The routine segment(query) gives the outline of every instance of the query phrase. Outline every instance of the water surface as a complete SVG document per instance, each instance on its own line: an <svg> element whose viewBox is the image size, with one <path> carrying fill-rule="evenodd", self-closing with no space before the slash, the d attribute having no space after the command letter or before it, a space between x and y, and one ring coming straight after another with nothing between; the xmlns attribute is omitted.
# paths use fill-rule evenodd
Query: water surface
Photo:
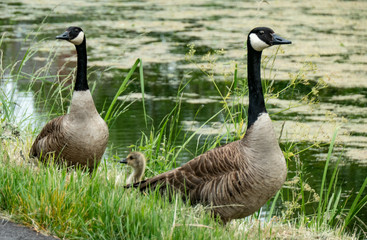
<svg viewBox="0 0 367 240"><path fill-rule="evenodd" d="M103 105L110 103L126 72L139 57L143 60L146 92L146 108L152 124L157 127L161 120L173 108L180 83L189 81L182 98L182 112L179 121L185 132L198 131L202 136L220 134L227 130L221 125L224 117L220 115L204 127L198 130L201 125L222 108L219 94L211 81L197 68L202 65L213 68L219 88L225 91L230 84L234 63L238 64L239 76L245 77L246 63L244 44L247 32L257 26L270 26L278 34L292 41L292 45L283 46L279 52L271 73L268 66L263 77L275 80L273 84L274 91L284 88L292 77L304 68L310 84L299 86L292 95L284 94L267 102L267 107L273 118L276 131L279 135L283 126L281 144L292 141L306 147L316 141L322 143L329 142L336 126L341 126L333 159L342 156L341 180L346 191L352 191L360 187L367 171L367 15L367 1L287 1L283 0L266 2L246 1L195 1L191 0L171 1L137 1L121 2L109 0L90 3L77 1L37 0L20 0L0 3L0 27L4 37L1 49L4 55L3 66L23 57L29 46L38 49L22 70L31 73L45 65L51 50L55 55L55 60L50 69L49 76L59 72L67 76L75 65L75 49L68 43L54 40L55 36L63 32L66 27L73 25L81 26L86 33L87 39L90 82L97 85L93 94L98 110L102 109ZM143 132L148 132L145 126L139 93L140 85L136 81L131 83L126 94L119 100L129 102L134 101L110 130L110 146L120 155L126 155L131 144L135 144ZM313 148L301 157L309 176L309 180L314 187L318 188L328 146L320 148ZM61 110L48 107L34 110L34 100L31 94L25 92L27 82L20 81L17 85L7 85L6 88L16 88L19 105L28 107L18 111L30 116L31 122L48 112ZM321 79L330 85L318 93L318 104L310 106L303 105L281 112L297 102ZM223 48L224 53L217 56L215 66L208 64L208 58L201 59L207 52ZM198 66L184 59L189 50L187 44L194 44L196 51L194 59ZM183 163L195 156L195 151L186 151L181 157ZM264 58L272 56L279 49L274 48L263 51ZM247 104L247 99L232 98L239 104ZM188 150L196 148L196 141L188 145ZM307 61L315 64L312 68L304 67ZM365 213L361 216L367 221ZM291 165L290 176L293 170Z"/></svg>

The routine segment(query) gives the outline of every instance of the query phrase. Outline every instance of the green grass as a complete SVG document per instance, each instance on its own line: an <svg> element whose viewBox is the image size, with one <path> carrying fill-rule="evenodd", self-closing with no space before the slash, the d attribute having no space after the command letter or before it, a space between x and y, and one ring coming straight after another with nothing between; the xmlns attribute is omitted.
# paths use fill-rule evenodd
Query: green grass
<svg viewBox="0 0 367 240"><path fill-rule="evenodd" d="M367 182L367 178L365 178L363 183L360 188L356 190L357 194L351 194L346 198L342 196L342 190L338 181L338 174L340 170L339 164L341 157L333 164L330 161L337 136L338 127L334 133L331 141L325 163L320 190L321 191L317 192L307 184L307 180L300 162L298 164L295 177L288 182L287 187L282 189L281 193L282 197L282 201L286 207L282 214L283 218L289 219L296 225L303 225L320 232L324 231L327 228L332 227L337 233L341 234L356 227L355 231L359 231L362 235L366 228L366 224L355 215L367 204L367 196L361 198L365 190ZM354 226L352 225L351 216L354 216ZM327 177L328 171L331 171L331 177ZM312 207L312 211L308 211L309 207ZM352 204L347 203L352 200Z"/></svg>
<svg viewBox="0 0 367 240"><path fill-rule="evenodd" d="M328 216L321 216L321 228L317 229L307 223L304 219L299 217L287 218L280 216L276 219L268 215L268 220L264 222L258 220L256 215L248 219L234 221L227 226L223 226L210 217L202 207L191 207L182 202L179 197L174 197L171 202L166 198L154 192L145 196L134 190L124 189L118 168L113 164L102 164L99 169L92 177L78 170L69 172L64 168L58 168L53 165L46 166L42 165L38 166L22 159L20 152L27 148L18 137L14 139L2 142L2 147L0 153L0 204L3 214L10 216L12 220L32 226L39 230L70 239L146 239L180 239L184 238L207 239L246 239L261 238L267 236L283 236L285 229L288 235L308 233L314 236L331 236L345 238L342 228L335 228L342 231L335 236L331 227L322 220ZM317 222L318 215L313 221Z"/></svg>
<svg viewBox="0 0 367 240"><path fill-rule="evenodd" d="M138 192L124 189L121 184L115 184L115 176L111 175L104 166L96 175L91 178L87 175L79 171L68 173L65 168L60 170L52 166L42 166L36 169L26 164L19 165L9 162L1 163L0 174L1 178L0 187L1 191L0 204L15 220L23 222L33 222L34 226L40 229L46 229L59 236L76 239L80 238L101 239L141 239L145 238L158 239L162 238L176 239L185 238L223 235L230 239L234 234L228 233L206 215L198 213L181 202L178 198L174 200L174 204L154 193L147 196L142 196ZM185 224L191 224L199 222L212 228L192 227Z"/></svg>
<svg viewBox="0 0 367 240"><path fill-rule="evenodd" d="M29 116L16 116L15 89L7 93L1 88L0 97L1 124L0 163L0 215L61 238L76 239L246 239L285 238L310 239L317 238L346 239L366 226L358 221L357 214L367 204L367 197L363 195L367 182L367 177L356 195L342 197L338 182L339 160L335 163L330 162L337 134L336 130L329 147L329 151L326 159L321 189L318 193L307 184L299 154L308 149L298 149L298 143L286 142L282 148L288 163L296 162L296 176L289 177L285 186L267 205L268 210L263 217L261 210L249 218L233 221L229 225L223 226L210 217L203 206L190 207L175 196L172 201L154 192L146 195L141 194L134 190L123 189L124 174L114 162L115 157L111 150L92 177L78 170L68 172L64 167L58 168L51 164L49 166L39 165L26 156L37 132L29 121ZM222 75L231 82L230 88L223 90L216 85L217 77L215 70L217 54L223 54L223 50L208 55L204 58L210 63L204 67L194 61L194 45L191 45L187 60L197 65L205 76L213 83L218 92L223 107L213 116L208 119L201 127L212 121L218 115L224 116L223 125L226 133L214 137L198 135L198 130L185 133L179 123L182 95L190 81L182 82L177 92L175 105L157 127L148 126L149 131L143 134L138 142L131 146L135 150L142 151L150 159L146 175L149 177L176 167L181 154L187 150L188 143L197 142L193 155L198 155L221 144L239 139L243 136L246 119L246 108L237 102L247 95L246 81L238 76L236 65L232 76ZM29 80L27 91L35 91L35 104L38 109L51 109L48 115L42 117L46 120L65 113L73 89L66 84L67 79L73 78L73 74L68 75L64 81L59 81L61 75L49 76L50 63L56 57L56 52L51 52L46 65L30 74L22 72L22 67L34 53L35 49L30 48L20 62L5 67L1 65L1 80L4 85L12 81ZM117 101L117 97L124 93L135 70L139 68L139 79L144 100L144 82L142 61L138 59L122 82L111 104L102 110L102 115L110 126L127 110L127 106ZM306 64L305 68L291 78L287 86L275 93L272 87L272 81L264 81L264 91L267 99L285 94L293 94L297 86L307 82L306 75L312 65ZM322 83L315 85L314 89L287 109L304 104L314 104L318 89L326 87ZM265 64L274 64L276 54L265 60ZM149 118L146 113L143 100L143 108L146 126ZM331 170L334 164L330 180L326 173ZM91 91L96 88L97 83L93 81ZM200 138L205 138L204 143L199 144ZM183 139L178 140L178 135L183 135Z"/></svg>

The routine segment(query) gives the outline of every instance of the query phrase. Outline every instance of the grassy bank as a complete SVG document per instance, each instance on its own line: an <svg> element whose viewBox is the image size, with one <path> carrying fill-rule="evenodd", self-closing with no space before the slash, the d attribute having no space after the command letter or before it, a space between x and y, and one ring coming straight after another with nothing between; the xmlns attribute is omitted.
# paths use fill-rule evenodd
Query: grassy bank
<svg viewBox="0 0 367 240"><path fill-rule="evenodd" d="M330 225L328 221L331 217L341 218L344 214L334 212L340 210L332 195L326 200L320 201L323 207L329 203L333 206L324 209L320 217L316 209L314 215L305 215L301 213L292 215L286 214L275 217L268 211L264 215L260 212L249 218L233 221L225 227L213 219L204 211L205 207L201 206L192 207L182 202L178 196L171 201L155 193L143 195L136 191L124 189L120 168L113 163L101 165L97 172L92 177L80 171L68 171L64 168L59 169L52 165L46 166L34 164L22 155L30 146L32 137L25 137L21 135L2 141L0 156L0 199L1 215L34 228L42 232L63 238L74 239L213 239L245 239L284 238L310 239L320 237L328 239L353 239L343 228L344 219L335 225ZM292 189L300 195L300 190ZM112 163L112 158L107 160Z"/></svg>
<svg viewBox="0 0 367 240"><path fill-rule="evenodd" d="M218 223L207 214L204 206L191 207L176 197L171 201L155 193L143 195L133 190L124 190L123 185L125 175L120 166L114 163L115 155L112 148L107 151L104 161L92 177L80 171L70 171L50 165L46 167L27 157L33 139L37 133L33 124L40 119L33 119L29 116L16 114L17 110L15 88L5 91L5 87L0 94L1 127L0 162L0 209L3 216L61 238L76 239L243 239L284 238L310 239L314 238L345 239L362 236L363 223L358 221L356 215L367 202L367 198L363 194L367 182L367 178L358 193L342 198L338 180L339 162L330 163L337 131L329 144L329 152L326 158L321 190L317 191L307 183L299 153L307 150L292 142L282 143L282 149L288 163L296 163L283 188L263 209L249 218L233 221L225 227ZM223 127L226 133L211 137L205 137L204 144L199 144L197 131L184 133L178 121L181 113L181 96L189 82L182 82L177 92L176 104L156 128L147 124L148 130L132 148L143 152L150 160L148 164L147 177L173 168L189 142L197 141L195 156L224 143L240 139L244 133L246 118L246 106L237 103L248 95L245 80L237 76L237 69L235 64L230 75L224 74L219 77L230 81L228 89L217 89L223 105L222 109L204 123L202 127L218 115L223 116ZM66 84L73 76L49 75L50 65L54 58L55 52L50 53L48 64L31 74L22 71L22 67L37 49L30 48L22 60L8 66L1 66L1 80L4 85L27 81L27 91L34 92L36 109L52 109L49 115L42 117L46 120L66 112L66 107L71 94L71 87ZM137 61L124 79L112 102L100 111L110 127L124 111L128 111L126 103L117 101L118 97L124 93L134 71L139 69L140 89L144 93L142 62ZM291 77L288 86L274 93L271 78L276 52L273 57L265 59L264 65L268 65L265 76L269 76L270 81L264 81L265 99L276 98L283 94L293 94L297 86L307 82L306 72L312 70L312 65L308 64L297 74ZM206 78L216 86L218 76L215 71L217 55L224 54L220 51L205 56L206 66L196 62L194 46L191 45L186 59L198 67ZM321 81L314 84L311 91L289 108L305 104L314 104L318 89L325 87ZM92 91L99 83L94 81L91 85ZM178 141L177 135L184 134L183 140ZM326 178L328 170L332 172L331 178Z"/></svg>

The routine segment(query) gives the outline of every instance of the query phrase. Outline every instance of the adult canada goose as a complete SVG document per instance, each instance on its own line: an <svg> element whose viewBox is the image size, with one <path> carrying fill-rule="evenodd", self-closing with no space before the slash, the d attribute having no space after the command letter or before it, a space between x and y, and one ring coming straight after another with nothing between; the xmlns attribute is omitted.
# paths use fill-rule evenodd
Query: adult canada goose
<svg viewBox="0 0 367 240"><path fill-rule="evenodd" d="M180 167L132 185L143 191L159 186L162 193L167 189L171 188L182 193L184 198L188 198L192 204L200 203L206 205L212 206L211 211L215 216L219 216L224 223L232 219L242 218L253 213L263 206L281 187L285 180L287 172L286 163L275 134L270 117L266 111L261 83L260 68L262 50L273 45L292 43L276 35L272 29L264 27L259 27L254 29L249 33L247 42L248 60L248 74L249 102L247 130L245 135L242 139L211 150L193 159Z"/></svg>
<svg viewBox="0 0 367 240"><path fill-rule="evenodd" d="M86 40L85 35L82 29L78 27L70 27L62 34L57 36L56 39L66 40L74 44L77 52L77 72L75 85L70 107L68 114L56 118L47 123L38 135L31 148L30 155L46 162L53 154L57 163L65 162L69 166L80 166L83 168L88 168L91 173L96 165L98 165L105 150L107 145L109 134L107 125L97 111L88 86L87 77L87 63Z"/></svg>
<svg viewBox="0 0 367 240"><path fill-rule="evenodd" d="M133 168L133 172L130 175L126 181L126 185L127 184L135 183L141 181L144 174L145 169L146 165L146 160L143 154L139 152L132 152L125 158L118 162L126 164Z"/></svg>

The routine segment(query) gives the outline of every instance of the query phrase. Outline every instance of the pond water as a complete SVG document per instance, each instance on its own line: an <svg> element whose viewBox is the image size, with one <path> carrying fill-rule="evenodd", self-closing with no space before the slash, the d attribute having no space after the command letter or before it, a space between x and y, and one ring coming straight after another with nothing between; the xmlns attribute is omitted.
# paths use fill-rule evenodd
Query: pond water
<svg viewBox="0 0 367 240"><path fill-rule="evenodd" d="M271 73L268 65L265 76L274 79L273 88L279 90L285 87L291 78L304 68L311 85L303 85L291 95L281 95L278 99L269 99L268 110L272 115L277 133L283 128L281 143L293 141L307 148L314 140L328 144L336 126L341 126L333 159L343 156L340 176L346 193L360 188L367 171L367 1L338 1L334 0L320 1L227 1L195 1L191 0L171 1L134 1L124 2L109 0L89 3L69 0L21 0L0 2L0 29L4 35L1 47L4 56L3 66L23 57L29 48L34 46L37 50L24 67L22 71L32 73L47 63L50 50L55 53L55 60L50 69L50 75L55 74L63 67L61 73L67 75L75 65L75 50L69 43L56 41L55 36L63 32L66 27L74 25L83 27L87 37L89 73L93 71L90 77L91 83L95 82L97 86L93 94L98 109L111 102L127 71L139 57L144 61L144 70L147 113L156 127L175 105L174 99L181 82L190 79L190 83L185 89L182 101L182 113L179 122L185 132L193 132L223 107L219 95L212 82L197 67L209 65L207 59L200 58L209 51L223 49L224 53L217 56L214 71L219 89L226 90L232 77L224 78L223 72L233 72L234 61L238 64L239 76L245 76L246 66L244 43L248 31L257 26L270 26L278 34L292 41L292 45L281 47ZM139 93L140 86L137 80L130 84L124 100L131 104L128 111L122 114L110 130L110 143L119 155L125 155L146 130ZM317 189L320 183L328 146L312 149L301 156L311 185ZM49 108L35 109L33 96L25 91L27 82L18 81L17 85L6 86L16 89L18 105L24 108L18 111L33 117L29 121L38 122ZM315 84L320 78L330 85L318 92L318 105L308 106L303 105L281 112L290 106L297 103ZM204 135L217 134L224 130L220 126L223 119L219 116L197 132ZM195 44L197 66L185 59L185 54L189 51L188 44ZM182 162L190 160L195 154L188 152L182 154ZM263 56L272 56L278 49L264 50ZM367 215L365 210L360 216L367 223ZM194 149L197 143L192 143L187 149ZM313 62L311 66L304 63Z"/></svg>

